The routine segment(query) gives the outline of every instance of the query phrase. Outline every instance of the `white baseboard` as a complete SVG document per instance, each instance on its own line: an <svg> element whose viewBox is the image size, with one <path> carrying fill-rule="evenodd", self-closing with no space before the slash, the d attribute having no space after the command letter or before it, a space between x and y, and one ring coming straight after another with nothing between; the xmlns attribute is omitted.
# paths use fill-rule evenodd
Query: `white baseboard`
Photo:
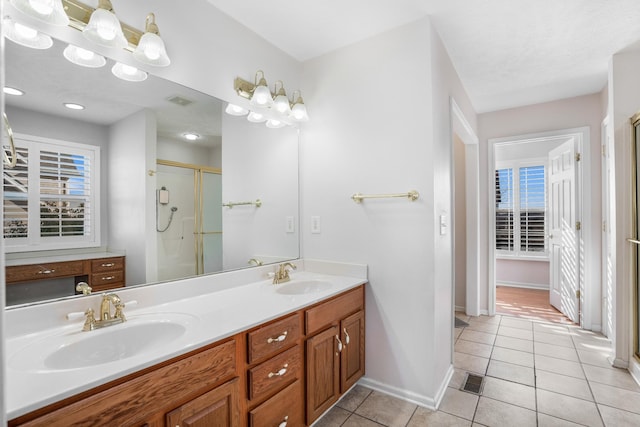
<svg viewBox="0 0 640 427"><path fill-rule="evenodd" d="M536 284L532 283L514 282L497 281L496 287L497 286L511 287L520 288L540 290L549 290L549 284Z"/></svg>
<svg viewBox="0 0 640 427"><path fill-rule="evenodd" d="M611 363L613 367L625 369L629 369L629 362L619 358L611 359L613 358L608 358L609 362Z"/></svg>
<svg viewBox="0 0 640 427"><path fill-rule="evenodd" d="M442 399L454 372L453 366L450 365L444 380L440 385L436 394L436 396L432 397L422 395L382 383L373 379L365 377L361 378L357 383L361 385L391 396L399 398L434 411L437 409Z"/></svg>
<svg viewBox="0 0 640 427"><path fill-rule="evenodd" d="M482 315L488 316L489 315L489 311L484 309L481 309L479 314Z"/></svg>
<svg viewBox="0 0 640 427"><path fill-rule="evenodd" d="M455 312L461 312L466 313L466 307L464 306L455 306L454 308Z"/></svg>

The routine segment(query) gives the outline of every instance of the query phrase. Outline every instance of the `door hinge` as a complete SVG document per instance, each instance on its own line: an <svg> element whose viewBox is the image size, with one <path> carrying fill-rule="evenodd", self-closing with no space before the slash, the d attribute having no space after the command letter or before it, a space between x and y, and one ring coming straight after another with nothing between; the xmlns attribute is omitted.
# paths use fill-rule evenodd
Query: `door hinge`
<svg viewBox="0 0 640 427"><path fill-rule="evenodd" d="M604 144L601 146L602 150L602 156L605 157L606 157L606 145Z"/></svg>
<svg viewBox="0 0 640 427"><path fill-rule="evenodd" d="M580 231L581 229L581 222L579 221L577 221L575 225L577 231Z"/></svg>
<svg viewBox="0 0 640 427"><path fill-rule="evenodd" d="M579 153L575 153L575 161L577 162L581 161L581 154Z"/></svg>
<svg viewBox="0 0 640 427"><path fill-rule="evenodd" d="M581 294L580 290L576 290L576 298L580 299L581 295Z"/></svg>

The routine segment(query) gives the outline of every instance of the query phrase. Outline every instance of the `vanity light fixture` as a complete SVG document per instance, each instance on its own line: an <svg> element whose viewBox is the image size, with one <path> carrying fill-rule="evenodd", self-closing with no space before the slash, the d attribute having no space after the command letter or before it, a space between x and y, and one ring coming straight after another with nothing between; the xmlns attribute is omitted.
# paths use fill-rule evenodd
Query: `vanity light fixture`
<svg viewBox="0 0 640 427"><path fill-rule="evenodd" d="M123 48L128 47L128 42L123 33L121 25L113 10L110 0L99 0L98 7L91 14L89 21L82 31L83 35L89 40L95 43L106 47Z"/></svg>
<svg viewBox="0 0 640 427"><path fill-rule="evenodd" d="M51 37L32 28L15 21L9 16L5 16L2 21L3 25L3 33L9 40L26 47L37 49L48 49L53 45L53 41Z"/></svg>
<svg viewBox="0 0 640 427"><path fill-rule="evenodd" d="M309 120L306 108L302 98L299 90L295 90L293 94L294 101L291 110L291 115L293 119L299 122L305 122ZM297 91L298 97L296 100L295 95Z"/></svg>
<svg viewBox="0 0 640 427"><path fill-rule="evenodd" d="M235 116L243 116L248 114L249 112L250 111L240 106L234 104L228 103L226 109L225 107L225 112L228 114Z"/></svg>
<svg viewBox="0 0 640 427"><path fill-rule="evenodd" d="M112 68L112 73L117 77L123 80L133 82L139 82L143 81L147 79L148 75L145 71L140 70L135 67L117 62Z"/></svg>
<svg viewBox="0 0 640 427"><path fill-rule="evenodd" d="M11 87L6 86L3 88L3 92L8 95L19 96L21 96L25 94L25 92L19 89Z"/></svg>
<svg viewBox="0 0 640 427"><path fill-rule="evenodd" d="M63 103L63 106L66 108L74 110L84 110L85 108L83 105L75 103Z"/></svg>
<svg viewBox="0 0 640 427"><path fill-rule="evenodd" d="M64 26L68 25L70 21L66 13L62 4L62 0L10 0L10 2L15 8L28 15L34 18L49 24Z"/></svg>
<svg viewBox="0 0 640 427"><path fill-rule="evenodd" d="M262 123L266 121L267 119L265 115L257 112L250 112L247 118L248 121L254 123Z"/></svg>
<svg viewBox="0 0 640 427"><path fill-rule="evenodd" d="M251 92L250 104L253 106L266 108L270 107L273 103L273 98L268 86L262 70L257 70L255 77L255 83ZM258 80L258 73L262 74L260 80Z"/></svg>
<svg viewBox="0 0 640 427"><path fill-rule="evenodd" d="M106 59L102 56L95 53L89 50L82 48L70 44L64 49L63 53L64 57L71 62L77 65L92 68L100 68L106 64Z"/></svg>
<svg viewBox="0 0 640 427"><path fill-rule="evenodd" d="M189 141L194 141L200 138L200 135L193 133L186 133L182 136Z"/></svg>
<svg viewBox="0 0 640 427"><path fill-rule="evenodd" d="M155 22L155 15L151 13L146 17L145 28L145 33L140 39L136 48L133 53L135 59L143 63L154 66L167 66L170 64L170 60L167 54L163 40L159 35L159 29Z"/></svg>

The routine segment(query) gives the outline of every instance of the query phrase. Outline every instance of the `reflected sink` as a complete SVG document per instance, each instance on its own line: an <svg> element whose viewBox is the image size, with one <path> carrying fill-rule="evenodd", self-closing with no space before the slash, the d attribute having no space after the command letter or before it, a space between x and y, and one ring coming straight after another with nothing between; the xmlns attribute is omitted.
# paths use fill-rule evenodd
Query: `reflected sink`
<svg viewBox="0 0 640 427"><path fill-rule="evenodd" d="M175 344L175 340L185 335L188 329L188 325L194 321L195 317L186 314L170 313L150 314L130 318L127 322L88 332L76 331L61 335L51 336L33 343L15 354L8 363L12 368L22 370L47 370L51 371L88 368L148 353L152 353L167 345Z"/></svg>
<svg viewBox="0 0 640 427"><path fill-rule="evenodd" d="M296 295L316 293L330 289L332 286L331 282L317 279L311 280L292 280L291 282L281 285L277 285L276 292L285 295Z"/></svg>

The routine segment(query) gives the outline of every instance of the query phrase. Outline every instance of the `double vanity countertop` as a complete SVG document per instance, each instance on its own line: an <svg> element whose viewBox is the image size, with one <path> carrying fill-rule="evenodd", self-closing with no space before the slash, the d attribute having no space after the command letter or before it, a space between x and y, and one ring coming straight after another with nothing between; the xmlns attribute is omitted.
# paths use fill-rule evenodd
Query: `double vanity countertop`
<svg viewBox="0 0 640 427"><path fill-rule="evenodd" d="M318 302L367 282L367 265L335 263L311 260L294 261L298 269L292 272L290 282L274 285L267 275L275 265L183 280L152 286L118 290L118 294L125 304L126 323L82 333L83 319L67 321L66 314L92 308L97 312L102 298L97 295L8 310L6 314L6 399L8 420L14 418L126 375L197 349ZM73 350L78 346L84 349L82 357L76 357ZM119 335L127 329L131 332L138 328L138 335ZM127 310L126 303L136 299L137 305ZM308 290L293 289L297 284L307 286ZM159 333L157 338L145 330Z"/></svg>

